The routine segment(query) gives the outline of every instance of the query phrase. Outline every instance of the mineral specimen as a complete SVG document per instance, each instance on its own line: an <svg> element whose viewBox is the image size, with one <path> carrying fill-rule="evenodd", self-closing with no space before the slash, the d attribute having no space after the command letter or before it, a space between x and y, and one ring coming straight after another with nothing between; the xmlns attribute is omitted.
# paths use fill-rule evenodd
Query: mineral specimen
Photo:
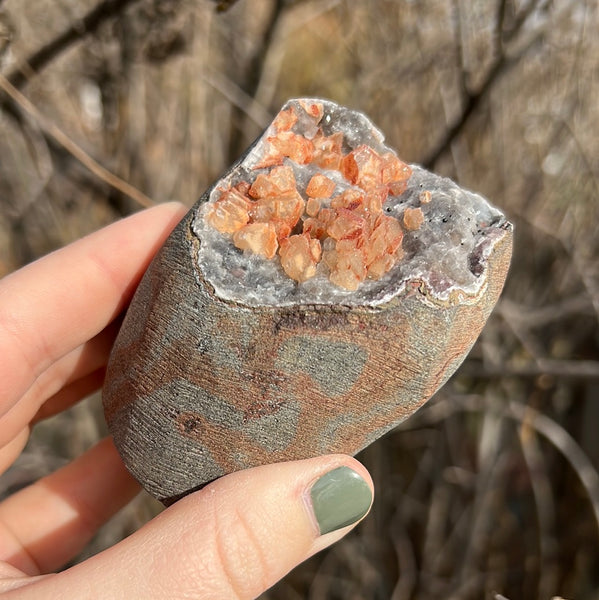
<svg viewBox="0 0 599 600"><path fill-rule="evenodd" d="M310 304L376 305L386 302L416 279L440 298L473 293L485 282L468 268L469 260L489 232L502 229L503 215L478 196L464 191L448 180L402 162L383 142L383 136L360 113L351 113L319 99L290 101L241 163L217 184L198 211L191 228L201 241L197 258L201 271L220 297L252 306ZM232 245L244 252L232 252Z"/></svg>
<svg viewBox="0 0 599 600"><path fill-rule="evenodd" d="M111 356L104 393L105 414L116 444L130 470L153 495L168 503L226 473L262 463L301 458L327 452L355 453L410 415L427 400L460 364L480 331L502 288L511 255L511 224L483 198L417 166L404 164L385 143L382 135L365 116L324 100L290 100L248 152L205 194L173 232L144 277L129 310Z"/></svg>

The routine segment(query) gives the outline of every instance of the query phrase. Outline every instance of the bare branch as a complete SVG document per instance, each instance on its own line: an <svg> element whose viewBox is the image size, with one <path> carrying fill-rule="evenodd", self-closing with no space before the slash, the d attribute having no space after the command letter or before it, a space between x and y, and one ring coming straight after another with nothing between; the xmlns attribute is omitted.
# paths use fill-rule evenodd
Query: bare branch
<svg viewBox="0 0 599 600"><path fill-rule="evenodd" d="M92 158L60 129L40 112L35 105L31 102L8 81L4 76L0 75L0 87L17 105L37 122L46 135L52 138L70 154L95 175L112 187L144 207L149 207L155 205L153 201L139 190L109 171Z"/></svg>
<svg viewBox="0 0 599 600"><path fill-rule="evenodd" d="M275 37L275 33L286 6L286 0L274 0L274 4L267 23L265 29L262 39L246 70L244 80L241 86L242 90L253 101L256 95L269 49ZM247 112L236 107L236 114L233 118L233 123L237 122L239 125L233 128L229 146L229 157L232 161L236 159L243 150L247 142L243 136L245 119L242 113Z"/></svg>
<svg viewBox="0 0 599 600"><path fill-rule="evenodd" d="M459 0L452 0L452 17L454 24L455 52L460 88L460 93L462 98L468 96L468 75L464 58L464 46L462 22Z"/></svg>
<svg viewBox="0 0 599 600"><path fill-rule="evenodd" d="M39 72L70 46L95 32L104 22L120 13L129 6L141 0L104 0L80 19L76 21L66 30L32 54L26 59L13 71L5 78L16 88L20 88L34 75Z"/></svg>
<svg viewBox="0 0 599 600"><path fill-rule="evenodd" d="M517 62L516 60L508 61L505 55L501 55L490 69L483 83L476 92L468 95L465 104L461 113L451 125L447 129L442 139L429 155L422 162L423 166L428 169L433 169L440 157L448 150L455 139L459 136L478 107L506 70Z"/></svg>
<svg viewBox="0 0 599 600"><path fill-rule="evenodd" d="M595 523L599 529L599 474L585 453L568 431L553 420L532 407L512 400L500 413L504 416L509 417L531 428L550 442L567 460L578 477L589 498L592 507ZM455 395L451 394L451 401L433 403L426 406L405 423L399 426L399 430L407 430L420 426L424 423L429 426L440 421L445 420L452 414L456 412L470 412L485 413L492 410L487 399L483 396L474 394L470 395Z"/></svg>
<svg viewBox="0 0 599 600"><path fill-rule="evenodd" d="M517 52L510 56L505 52L499 55L489 69L483 82L476 91L469 95L461 113L448 128L439 143L421 163L428 169L432 169L443 154L448 151L452 143L462 132L472 116L483 101L505 73L518 64L542 41L548 29L548 24L539 28L526 39L525 39ZM576 4L572 3L557 16L563 18L574 9ZM533 0L524 12L528 16L537 5L540 0ZM517 29L520 29L526 20L518 21Z"/></svg>
<svg viewBox="0 0 599 600"><path fill-rule="evenodd" d="M324 14L332 10L340 4L342 0L318 0L318 2L306 2L294 4L286 14L285 18L281 20L280 24L265 56L262 68L261 75L253 100L260 105L266 107L270 106L276 90L276 84L280 77L283 60L285 56L284 46L287 40L297 31L306 28L315 20ZM410 73L402 73L400 77L407 77ZM413 65L403 67L407 72ZM432 56L429 65L433 63Z"/></svg>
<svg viewBox="0 0 599 600"><path fill-rule="evenodd" d="M530 329L542 327L576 315L593 314L591 301L589 297L584 295L576 294L576 295L545 306L531 308L514 302L506 298L501 299L496 308L497 313L513 322L517 327Z"/></svg>
<svg viewBox="0 0 599 600"><path fill-rule="evenodd" d="M204 73L201 76L208 84L218 91L235 107L242 112L257 125L262 129L266 128L272 120L273 116L234 82L224 74L210 68Z"/></svg>
<svg viewBox="0 0 599 600"><path fill-rule="evenodd" d="M556 588L556 573L550 566L556 547L556 510L550 475L550 466L539 444L538 435L531 435L533 428L525 421L520 429L519 437L523 457L527 467L529 479L536 509L536 518L538 523L539 557L541 563L539 580L540 598L551 596L551 591Z"/></svg>
<svg viewBox="0 0 599 600"><path fill-rule="evenodd" d="M508 0L499 0L497 7L497 12L495 28L494 34L494 38L495 48L498 55L503 54L503 32L504 30L507 10Z"/></svg>
<svg viewBox="0 0 599 600"><path fill-rule="evenodd" d="M517 402L510 402L508 408L509 416L529 426L545 438L561 452L577 475L589 498L592 507L596 525L599 527L599 474L575 439L562 427L547 416L530 407Z"/></svg>
<svg viewBox="0 0 599 600"><path fill-rule="evenodd" d="M238 0L214 0L212 1L216 3L216 8L218 12L224 12L230 9L237 1Z"/></svg>
<svg viewBox="0 0 599 600"><path fill-rule="evenodd" d="M509 41L518 35L518 34L527 20L533 13L536 10L541 7L541 5L544 0L530 0L530 2L522 9L520 13L516 15L514 22L509 30L504 33L505 40Z"/></svg>
<svg viewBox="0 0 599 600"><path fill-rule="evenodd" d="M548 358L538 358L535 362L529 365L517 366L503 364L495 366L483 365L480 361L473 359L468 359L460 369L460 373L475 378L491 378L512 377L535 378L541 375L549 375L557 378L574 379L595 380L599 379L599 361L585 360L564 360Z"/></svg>

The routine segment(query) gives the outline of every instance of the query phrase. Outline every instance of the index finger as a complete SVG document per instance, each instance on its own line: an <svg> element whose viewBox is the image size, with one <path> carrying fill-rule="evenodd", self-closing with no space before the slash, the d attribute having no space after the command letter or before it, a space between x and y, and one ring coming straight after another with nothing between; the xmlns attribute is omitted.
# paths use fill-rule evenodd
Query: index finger
<svg viewBox="0 0 599 600"><path fill-rule="evenodd" d="M185 213L185 208L177 203L168 203L143 211L107 227L45 257L0 280L0 402L0 417L9 410L42 372L56 360L97 334L121 312L128 302L149 263L172 229Z"/></svg>

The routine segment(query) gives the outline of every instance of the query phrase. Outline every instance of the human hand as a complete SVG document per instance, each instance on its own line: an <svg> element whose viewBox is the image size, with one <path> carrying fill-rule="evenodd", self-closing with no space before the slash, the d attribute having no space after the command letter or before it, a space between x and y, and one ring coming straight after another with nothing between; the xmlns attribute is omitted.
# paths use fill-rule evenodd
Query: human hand
<svg viewBox="0 0 599 600"><path fill-rule="evenodd" d="M300 562L344 536L370 508L373 486L365 467L348 456L332 455L297 462L268 465L228 475L172 505L134 534L104 552L57 574L49 574L77 555L100 526L137 494L139 487L123 465L109 437L65 467L0 502L0 595L21 599L152 598L244 599L258 596ZM22 451L34 422L62 411L101 386L110 349L118 328L117 320L153 256L185 211L181 205L166 204L140 213L97 232L0 280L0 473L5 471Z"/></svg>

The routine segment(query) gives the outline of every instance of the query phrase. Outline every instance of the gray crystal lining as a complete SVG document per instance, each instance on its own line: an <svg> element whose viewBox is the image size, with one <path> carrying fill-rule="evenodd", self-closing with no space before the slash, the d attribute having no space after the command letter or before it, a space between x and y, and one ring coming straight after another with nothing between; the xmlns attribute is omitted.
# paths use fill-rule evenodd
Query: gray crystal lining
<svg viewBox="0 0 599 600"><path fill-rule="evenodd" d="M328 267L321 260L316 276L303 283L297 283L285 274L277 257L271 260L241 251L234 246L230 236L221 234L206 223L204 218L209 206L220 197L219 187L233 185L242 180L253 181L259 172L267 173L270 169L251 169L261 159L263 140L274 133L269 127L243 160L207 193L207 202L200 204L192 224L193 231L201 241L198 256L198 268L219 298L249 306L277 306L327 304L338 304L354 306L375 306L384 304L416 283L425 287L428 295L439 301L446 301L457 292L466 300L477 295L486 283L486 261L496 242L503 237L505 228L509 226L503 214L479 195L462 189L450 180L431 173L415 165L405 192L398 196L389 196L383 207L384 211L402 221L405 208L421 208L425 221L418 230L405 232L403 242L404 258L380 280L365 280L356 291L348 291L334 285L328 279ZM368 144L381 154L392 150L383 144L383 136L364 115L323 100L305 100L324 104L324 115L319 125L327 136L341 130L349 151L362 144ZM322 170L309 165L299 165L287 159L285 164L293 167L298 189L305 198L305 189L314 172L322 172L337 183L333 196L352 186L338 171ZM309 138L317 132L313 122L305 113L293 130ZM420 197L423 191L431 191L431 201L423 204ZM299 112L297 101L289 101L283 109L293 105Z"/></svg>

